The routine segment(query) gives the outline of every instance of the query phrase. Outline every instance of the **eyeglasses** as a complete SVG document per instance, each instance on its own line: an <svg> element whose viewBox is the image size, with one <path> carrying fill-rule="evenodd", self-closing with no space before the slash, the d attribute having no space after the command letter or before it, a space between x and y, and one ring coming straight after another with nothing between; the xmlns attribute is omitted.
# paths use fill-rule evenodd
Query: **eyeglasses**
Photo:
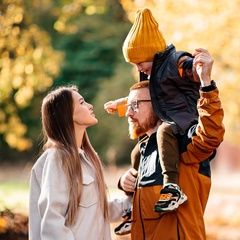
<svg viewBox="0 0 240 240"><path fill-rule="evenodd" d="M135 100L131 102L132 103L127 104L124 106L125 112L126 112L129 107L133 110L131 111L138 112L139 108L139 102L151 102L151 100Z"/></svg>

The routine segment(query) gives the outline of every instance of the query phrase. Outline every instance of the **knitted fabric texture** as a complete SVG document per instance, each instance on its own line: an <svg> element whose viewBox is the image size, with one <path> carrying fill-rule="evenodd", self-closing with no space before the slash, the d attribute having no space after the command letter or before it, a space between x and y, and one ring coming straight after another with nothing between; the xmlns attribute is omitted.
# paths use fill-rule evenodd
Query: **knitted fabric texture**
<svg viewBox="0 0 240 240"><path fill-rule="evenodd" d="M161 32L158 28L159 26L157 22L153 16L151 11L146 8L142 8L144 9L139 9L136 13L135 20L133 25L125 40L122 48L124 57L127 62L135 63L148 62L152 62L155 54L158 52L164 51L167 48L166 43Z"/></svg>

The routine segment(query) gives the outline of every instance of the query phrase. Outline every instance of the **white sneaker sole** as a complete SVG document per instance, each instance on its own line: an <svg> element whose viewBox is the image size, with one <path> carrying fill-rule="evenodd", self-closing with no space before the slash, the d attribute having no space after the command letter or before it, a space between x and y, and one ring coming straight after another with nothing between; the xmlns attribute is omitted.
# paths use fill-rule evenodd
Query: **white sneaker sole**
<svg viewBox="0 0 240 240"><path fill-rule="evenodd" d="M176 203L167 207L169 208L161 208L161 211L156 211L159 212L167 212L176 210L179 206L180 205L184 203L188 198L187 197L183 192L181 196L181 197L178 202L174 202Z"/></svg>

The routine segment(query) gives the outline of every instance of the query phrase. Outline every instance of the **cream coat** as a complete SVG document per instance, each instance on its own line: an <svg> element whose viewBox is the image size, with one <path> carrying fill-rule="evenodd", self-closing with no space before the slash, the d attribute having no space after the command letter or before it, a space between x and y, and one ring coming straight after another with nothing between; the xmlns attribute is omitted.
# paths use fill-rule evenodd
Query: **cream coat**
<svg viewBox="0 0 240 240"><path fill-rule="evenodd" d="M66 217L67 207L69 199L67 182L61 166L57 164L56 157L56 153L54 149L49 149L43 153L32 168L30 183L30 195L29 218L29 240L110 240L111 238L109 222L105 220L99 205L99 199L94 178L94 173L91 164L86 158L83 151L80 148L80 153L82 157L83 183L83 192L77 215L76 224L72 226L66 225ZM131 199L129 198L119 200L114 200L109 202L109 211L110 221L119 221L125 210L131 206Z"/></svg>

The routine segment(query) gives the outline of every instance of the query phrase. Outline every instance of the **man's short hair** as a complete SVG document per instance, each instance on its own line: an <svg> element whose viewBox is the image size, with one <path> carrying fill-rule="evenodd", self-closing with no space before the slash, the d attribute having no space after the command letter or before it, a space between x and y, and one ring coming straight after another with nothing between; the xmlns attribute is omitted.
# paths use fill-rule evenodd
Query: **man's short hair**
<svg viewBox="0 0 240 240"><path fill-rule="evenodd" d="M133 85L130 89L130 91L143 88L148 88L149 90L149 80L144 80L139 82L138 82Z"/></svg>

